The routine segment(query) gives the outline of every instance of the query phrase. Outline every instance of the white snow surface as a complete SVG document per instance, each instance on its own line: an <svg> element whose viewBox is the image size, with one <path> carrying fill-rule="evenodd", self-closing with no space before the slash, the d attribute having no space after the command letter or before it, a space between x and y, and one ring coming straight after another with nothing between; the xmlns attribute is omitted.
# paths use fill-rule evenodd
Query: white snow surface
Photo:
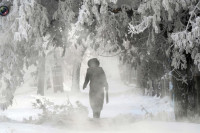
<svg viewBox="0 0 200 133"><path fill-rule="evenodd" d="M138 119L144 119L145 115L145 111L142 110L142 106L150 113L154 113L152 114L156 116L158 115L162 115L162 120L174 120L173 112L173 108L170 106L170 102L168 97L166 97L162 99L154 97L144 96L141 95L138 88L134 85L130 86L129 87L124 85L120 81L114 82L115 81L110 81L110 85L109 96L110 103L108 104L104 104L104 108L102 112L102 118L112 118L121 115L131 115ZM19 121L23 121L24 118L28 119L31 116L35 120L40 112L41 114L41 110L37 110L32 107L32 103L34 102L36 97L38 97L36 94L36 90L35 88L31 88L26 85L25 85L20 88L19 88L15 94L15 99L14 97L13 105L7 110L1 113L1 114L6 116L14 120ZM89 88L87 88L84 92L83 89L81 94L74 96L70 96L72 95L67 92L61 93L59 92L55 94L53 90L49 90L45 91L45 95L44 97L57 104L62 104L66 102L67 98L68 95L70 100L74 105L76 101L80 101L83 105L87 106L89 111L89 118L92 118L92 111L89 104L89 98L88 94Z"/></svg>
<svg viewBox="0 0 200 133"><path fill-rule="evenodd" d="M199 133L200 129L200 125L198 124L183 123L171 122L148 121L147 121L143 121L139 122L136 122L131 124L118 127L110 128L102 128L100 124L98 123L93 123L88 126L91 128L85 127L84 131L83 129L71 129L63 127L54 127L46 125L39 125L23 124L5 123L1 123L0 126L0 133Z"/></svg>
<svg viewBox="0 0 200 133"><path fill-rule="evenodd" d="M73 123L66 126L53 125L47 124L38 125L21 123L24 118L28 118L32 116L34 120L41 111L39 110L33 109L32 105L36 92L35 88L29 89L25 86L19 89L16 93L13 106L0 114L6 116L14 120L17 120L17 122L0 122L0 133L80 133L121 133L127 133L131 132L140 133L199 133L200 129L200 124L184 123L179 123L174 121L173 109L170 105L169 98L166 97L162 99L153 97L143 96L139 94L138 88L134 85L130 87L126 86L119 82L114 82L116 83L111 83L110 90L110 104L105 104L101 120L91 119L92 113L90 109L87 91L83 91L83 93L77 96L71 96L69 97L72 103L76 102L78 100L83 104L88 107L89 111L89 116L87 120L73 122ZM54 94L51 90L45 92L46 93L45 97L58 104L61 104L65 102L67 98L67 92ZM142 105L148 112L153 114L153 119L145 118L145 112L141 108ZM113 91L115 87L117 91Z"/></svg>

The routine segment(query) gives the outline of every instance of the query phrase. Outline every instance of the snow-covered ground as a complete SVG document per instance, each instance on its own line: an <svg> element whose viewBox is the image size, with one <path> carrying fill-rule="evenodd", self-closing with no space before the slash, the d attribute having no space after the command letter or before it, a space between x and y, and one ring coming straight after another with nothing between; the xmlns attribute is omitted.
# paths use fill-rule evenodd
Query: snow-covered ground
<svg viewBox="0 0 200 133"><path fill-rule="evenodd" d="M5 123L1 123L0 126L0 133L199 133L200 129L200 125L198 124L182 123L172 122L168 122L148 121L139 121L141 122L137 122L130 124L122 126L117 126L112 128L108 128L109 125L107 125L107 128L103 128L99 123L92 123L88 125L90 128L87 127L83 129L71 129L63 127L54 127L46 125L35 125L25 124Z"/></svg>
<svg viewBox="0 0 200 133"><path fill-rule="evenodd" d="M173 109L170 105L169 99L167 97L163 99L152 97L145 96L141 96L136 86L128 87L119 82L115 82L110 84L110 103L105 105L102 114L102 119L98 120L91 119L92 113L89 106L88 95L87 90L78 96L71 96L69 97L72 103L76 102L78 100L84 105L88 107L89 111L89 116L87 120L77 121L73 123L66 126L53 125L45 124L41 125L37 125L21 123L24 118L29 118L31 115L33 119L37 118L37 114L41 112L40 110L33 109L32 104L36 96L36 92L34 88L30 89L24 87L18 90L15 97L13 106L0 114L6 116L14 120L17 120L17 122L0 122L0 133L65 133L78 133L76 132L85 133L96 133L100 132L111 133L117 132L124 133L128 132L143 133L199 133L200 129L200 124L180 123L174 122ZM45 97L58 104L61 104L65 102L67 98L67 92L54 94L51 90L48 90ZM153 117L146 117L145 112L142 108L142 105L148 112L153 114Z"/></svg>
<svg viewBox="0 0 200 133"><path fill-rule="evenodd" d="M166 118L160 118L162 119L169 120L173 120L174 118L173 113L173 109L170 105L169 99L167 97L163 99L158 98L154 97L145 96L141 96L138 90L140 90L135 86L129 87L122 84L120 81L113 83L110 80L110 91L109 89L110 103L108 104L104 104L104 108L102 112L102 118L117 117L115 116L121 115L125 115L130 114L139 119L143 119L145 117L145 113L147 113L141 108L143 107L150 113L151 113L157 117L157 115L161 115ZM37 118L39 112L40 114L42 110L37 110L32 107L32 103L34 102L36 97L38 97L36 94L36 90L35 88L29 89L26 88L29 86L23 86L23 87L17 90L13 103L13 105L7 110L1 113L4 115L14 120L21 121L25 118L27 119L31 116L33 119ZM54 94L52 90L50 90L46 91L45 98L50 99L48 100L52 101L57 104L62 104L66 102L68 95L70 100L73 104L77 101L79 101L88 108L89 112L89 116L91 119L92 115L92 112L90 108L89 102L88 91L88 87L87 90L81 92L83 93L76 96L70 96L72 95L67 93L69 92L59 93Z"/></svg>

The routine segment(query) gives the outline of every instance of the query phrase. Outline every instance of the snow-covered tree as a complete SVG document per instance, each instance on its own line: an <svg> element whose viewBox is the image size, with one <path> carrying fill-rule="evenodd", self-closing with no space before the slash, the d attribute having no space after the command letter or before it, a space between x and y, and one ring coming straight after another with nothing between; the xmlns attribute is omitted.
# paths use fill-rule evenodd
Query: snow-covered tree
<svg viewBox="0 0 200 133"><path fill-rule="evenodd" d="M19 0L14 0L9 2L3 0L2 5L4 2L10 5L10 14L5 17L1 17L0 20L1 38L0 36L1 44L0 42L1 51L0 62L1 66L0 70L1 72L0 76L1 82L1 101L0 106L3 110L13 103L12 102L13 95L17 87L19 87L23 81L24 69L29 66L36 62L36 58L43 52L43 37L45 30L49 23L47 16L47 12L45 8L41 5L39 0L25 0L27 1Z"/></svg>
<svg viewBox="0 0 200 133"><path fill-rule="evenodd" d="M139 24L133 22L129 24L129 33L134 36L134 34L140 34L147 31L147 29L153 28L153 30L155 41L158 34L162 35L163 41L160 42L164 44L160 48L167 47L166 54L169 56L170 60L168 59L171 64L172 75L174 80L173 82L175 94L175 113L177 119L187 116L187 110L189 105L188 102L189 93L192 92L193 85L191 83L194 79L194 75L195 75L194 71L195 65L198 65L198 33L198 27L199 5L199 1L193 0L180 0L182 1L174 0L159 0L161 1L153 0L145 0L141 2L140 1L140 5L137 11L140 13L141 19ZM151 42L152 47L158 44ZM194 91L191 97L196 97Z"/></svg>
<svg viewBox="0 0 200 133"><path fill-rule="evenodd" d="M83 0L82 3L78 3L74 1L68 0L64 2L60 1L60 6L54 16L56 20L61 22L64 26L62 34L62 39L65 44L64 43L64 48L69 48L74 50L74 62L72 86L72 90L75 91L79 91L79 85L80 69L83 56L88 49L91 49L96 51L101 51L107 47L109 51L114 50L115 47L116 49L117 42L116 31L114 26L116 21L115 20L116 18L110 13L109 12L108 6L110 2L117 2L115 1L103 1ZM78 12L76 8L74 8L74 5L80 5ZM113 46L109 45L107 44L112 44Z"/></svg>

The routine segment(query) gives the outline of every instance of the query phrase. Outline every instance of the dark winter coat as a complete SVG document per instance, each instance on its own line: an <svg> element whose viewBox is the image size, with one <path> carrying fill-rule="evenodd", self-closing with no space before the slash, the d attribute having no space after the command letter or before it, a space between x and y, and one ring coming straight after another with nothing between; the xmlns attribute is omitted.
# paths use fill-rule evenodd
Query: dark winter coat
<svg viewBox="0 0 200 133"><path fill-rule="evenodd" d="M86 88L87 85L90 80L90 85L89 98L91 107L94 112L98 112L102 110L104 101L104 88L108 89L108 85L107 81L106 76L102 68L100 67L91 67L87 69L87 73L85 79L84 85L83 88Z"/></svg>

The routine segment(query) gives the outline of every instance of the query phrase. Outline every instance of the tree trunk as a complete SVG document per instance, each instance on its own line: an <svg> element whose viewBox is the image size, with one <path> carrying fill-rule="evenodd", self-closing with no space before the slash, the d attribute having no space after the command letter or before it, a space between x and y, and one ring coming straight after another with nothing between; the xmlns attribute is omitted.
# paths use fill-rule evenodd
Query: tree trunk
<svg viewBox="0 0 200 133"><path fill-rule="evenodd" d="M145 94L145 87L147 90L147 87L148 75L146 71L146 67L144 62L143 62L139 65L138 63L137 70L137 85L142 89L142 93Z"/></svg>
<svg viewBox="0 0 200 133"><path fill-rule="evenodd" d="M44 92L45 82L45 56L41 56L40 58L39 56L38 69L38 89L37 94L39 94L43 96L44 96Z"/></svg>
<svg viewBox="0 0 200 133"><path fill-rule="evenodd" d="M181 81L177 81L174 77L173 79L174 93L175 100L174 109L176 121L177 119L178 121L183 119L187 117L188 105L188 92L189 86ZM176 70L183 75L187 74L186 73L186 71L180 70L181 71ZM176 77L178 77L178 75L174 73L172 74Z"/></svg>
<svg viewBox="0 0 200 133"><path fill-rule="evenodd" d="M173 72L173 77L177 77L175 78L173 78L174 94L175 103L174 108L176 120L180 120L186 118L190 115L190 112L194 110L194 107L192 107L192 104L194 104L194 97L196 96L191 94L195 92L194 89L194 85L193 87L194 81L194 71L193 60L191 59L191 55L187 55L186 53L187 65L187 69L182 69L184 70L178 69ZM181 80L180 80L184 75L185 77L184 82ZM176 78L180 78L179 79L177 82Z"/></svg>
<svg viewBox="0 0 200 133"><path fill-rule="evenodd" d="M196 93L195 98L196 108L196 112L200 117L200 76L196 76L194 77L195 83L195 87Z"/></svg>
<svg viewBox="0 0 200 133"><path fill-rule="evenodd" d="M80 74L81 64L81 60L79 61L75 61L73 67L72 83L72 92L76 93L80 92L80 85L79 87L80 83Z"/></svg>
<svg viewBox="0 0 200 133"><path fill-rule="evenodd" d="M163 77L161 80L161 96L162 98L165 97L165 79Z"/></svg>
<svg viewBox="0 0 200 133"><path fill-rule="evenodd" d="M84 49L80 54L80 56L78 60L77 58L74 62L73 66L72 81L72 92L75 93L79 93L80 91L80 73L82 61L82 59L85 53L86 49Z"/></svg>

